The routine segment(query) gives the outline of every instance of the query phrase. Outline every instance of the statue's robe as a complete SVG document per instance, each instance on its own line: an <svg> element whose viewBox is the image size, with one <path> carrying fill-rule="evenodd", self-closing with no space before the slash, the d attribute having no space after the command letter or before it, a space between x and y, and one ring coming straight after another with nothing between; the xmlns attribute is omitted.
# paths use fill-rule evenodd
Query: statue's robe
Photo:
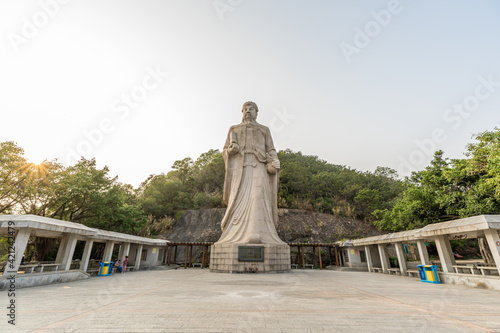
<svg viewBox="0 0 500 333"><path fill-rule="evenodd" d="M271 161L278 158L273 143L270 131L267 127L254 122L235 125L230 128L223 150L223 154L226 170L224 189L224 201L227 205L227 210L221 224L223 234L217 243L242 243L283 244L276 232L276 226L278 221L277 204L278 177L277 170L271 165ZM240 146L237 154L230 154L229 147L232 143L236 143Z"/></svg>

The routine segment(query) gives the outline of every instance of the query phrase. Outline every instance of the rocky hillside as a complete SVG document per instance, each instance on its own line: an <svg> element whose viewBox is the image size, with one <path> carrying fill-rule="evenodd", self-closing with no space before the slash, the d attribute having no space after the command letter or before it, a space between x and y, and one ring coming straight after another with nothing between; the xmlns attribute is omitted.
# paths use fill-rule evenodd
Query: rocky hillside
<svg viewBox="0 0 500 333"><path fill-rule="evenodd" d="M301 210L279 209L279 215L278 234L284 242L332 243L338 240L357 238L379 234L375 228L366 222L337 217L332 215ZM168 233L163 236L167 239L174 242L196 242L205 241L214 242L218 240L221 234L220 224L225 212L224 208L212 209L190 210L185 212L179 220L175 222L173 229Z"/></svg>

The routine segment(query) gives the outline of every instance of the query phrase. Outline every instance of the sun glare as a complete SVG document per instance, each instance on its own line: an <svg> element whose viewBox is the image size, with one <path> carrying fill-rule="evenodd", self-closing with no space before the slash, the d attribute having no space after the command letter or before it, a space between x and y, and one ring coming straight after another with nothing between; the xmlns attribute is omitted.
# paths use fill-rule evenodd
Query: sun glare
<svg viewBox="0 0 500 333"><path fill-rule="evenodd" d="M35 161L29 162L36 167L40 167L40 166L44 165L45 161L46 160L41 161Z"/></svg>
<svg viewBox="0 0 500 333"><path fill-rule="evenodd" d="M42 160L31 159L27 163L24 168L23 168L27 175L29 180L36 179L46 179L47 177L47 163L46 165L47 160L46 159Z"/></svg>
<svg viewBox="0 0 500 333"><path fill-rule="evenodd" d="M44 164L47 160L47 158L40 156L42 155L38 152L33 152L30 154L29 152L25 151L25 156L29 164L31 164L36 166L40 166Z"/></svg>

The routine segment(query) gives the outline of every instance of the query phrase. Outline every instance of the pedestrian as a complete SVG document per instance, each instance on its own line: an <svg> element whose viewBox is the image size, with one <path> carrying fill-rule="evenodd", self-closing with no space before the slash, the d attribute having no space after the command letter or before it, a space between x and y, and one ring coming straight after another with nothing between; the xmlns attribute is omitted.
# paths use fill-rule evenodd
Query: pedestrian
<svg viewBox="0 0 500 333"><path fill-rule="evenodd" d="M114 265L117 271L117 272L122 273L123 269L121 266L121 263L119 259L115 262L115 264Z"/></svg>
<svg viewBox="0 0 500 333"><path fill-rule="evenodd" d="M128 262L128 256L126 256L122 263L122 269L121 273L123 274L126 270L126 266Z"/></svg>

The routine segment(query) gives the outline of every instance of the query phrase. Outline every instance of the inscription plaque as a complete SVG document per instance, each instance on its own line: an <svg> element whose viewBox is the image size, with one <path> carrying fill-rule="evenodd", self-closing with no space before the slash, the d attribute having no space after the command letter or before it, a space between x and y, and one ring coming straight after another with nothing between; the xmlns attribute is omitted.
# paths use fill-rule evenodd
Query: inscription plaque
<svg viewBox="0 0 500 333"><path fill-rule="evenodd" d="M260 262L264 261L264 246L238 246L238 261L249 261Z"/></svg>

